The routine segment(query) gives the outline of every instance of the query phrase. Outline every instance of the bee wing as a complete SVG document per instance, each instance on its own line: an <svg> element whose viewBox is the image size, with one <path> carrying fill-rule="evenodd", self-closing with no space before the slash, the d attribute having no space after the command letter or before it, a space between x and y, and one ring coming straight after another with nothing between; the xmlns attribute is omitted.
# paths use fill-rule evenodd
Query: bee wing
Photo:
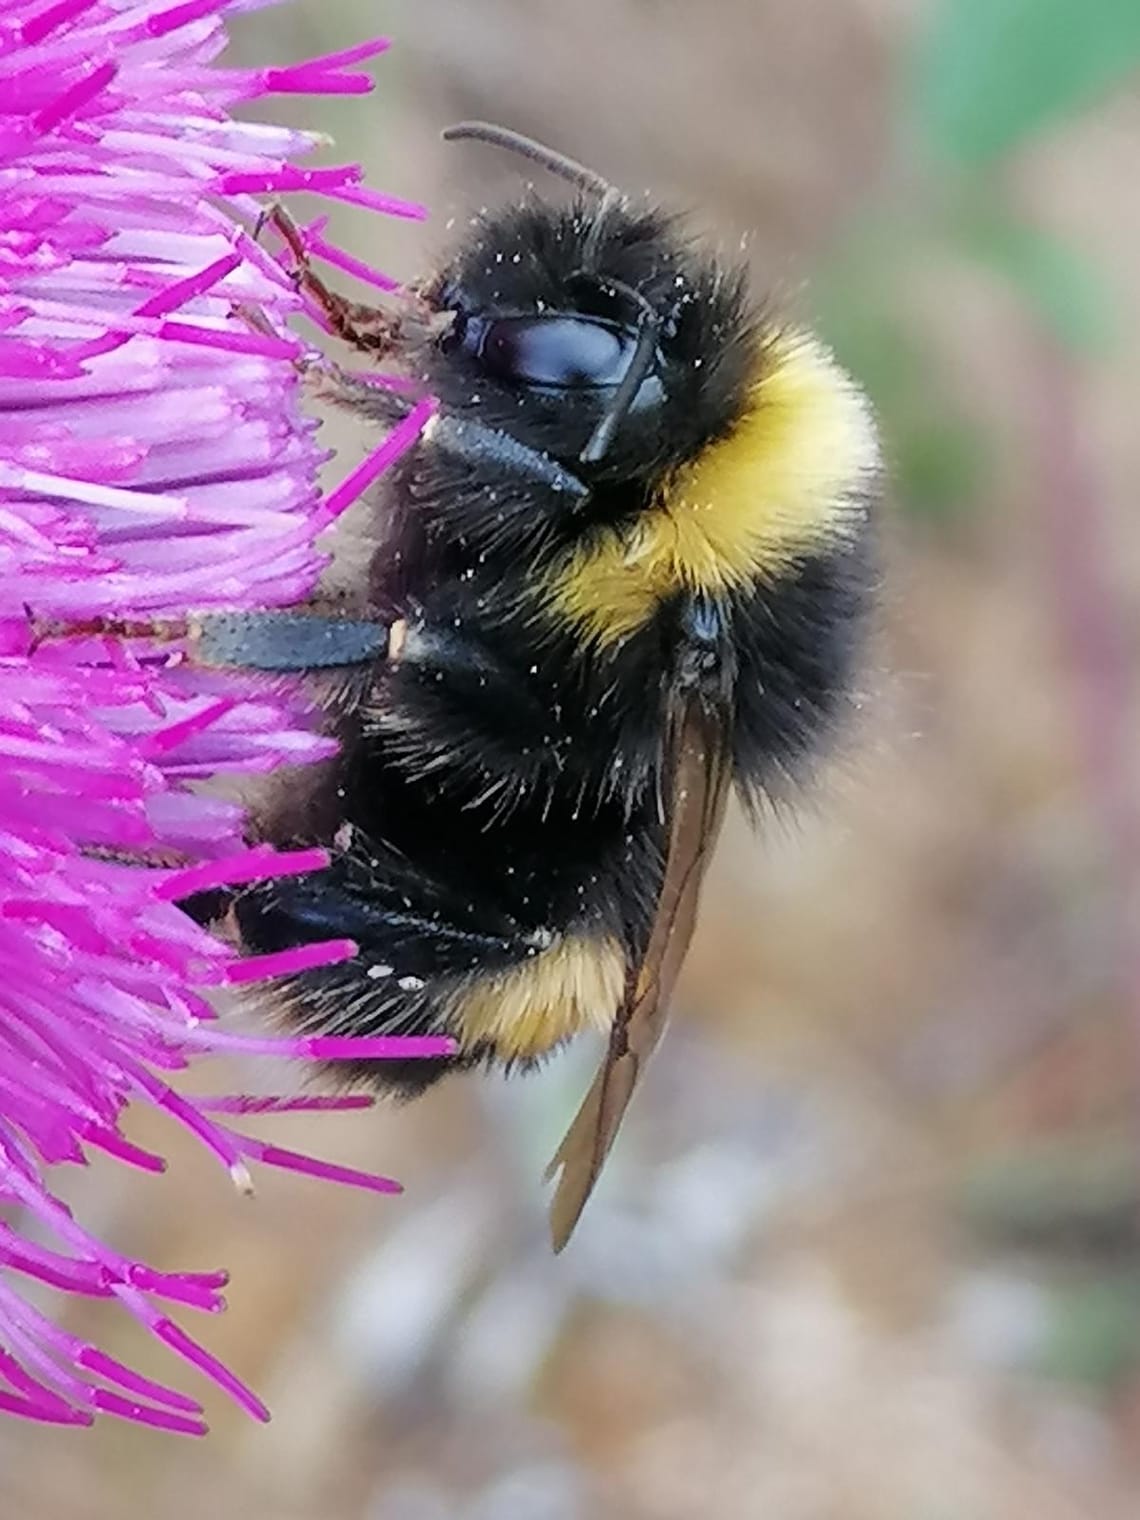
<svg viewBox="0 0 1140 1520"><path fill-rule="evenodd" d="M730 776L727 724L710 717L694 700L688 703L673 731L667 856L661 890L645 956L628 978L625 997L614 1023L607 1054L580 1108L548 1168L546 1181L560 1173L551 1207L551 1231L555 1252L564 1248L601 1173L642 1069L663 1034L671 996L691 941L702 882L723 819Z"/></svg>

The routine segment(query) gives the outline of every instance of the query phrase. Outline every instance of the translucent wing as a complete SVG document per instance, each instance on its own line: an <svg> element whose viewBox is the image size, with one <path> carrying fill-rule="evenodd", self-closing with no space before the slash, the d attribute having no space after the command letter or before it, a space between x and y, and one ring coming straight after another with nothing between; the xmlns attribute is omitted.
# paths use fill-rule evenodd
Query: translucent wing
<svg viewBox="0 0 1140 1520"><path fill-rule="evenodd" d="M670 999L692 937L702 882L723 818L729 779L727 724L691 698L673 728L667 852L662 888L644 960L629 975L623 1004L615 1020L607 1054L582 1105L547 1170L547 1181L560 1172L551 1207L551 1230L555 1252L564 1248L598 1179L643 1067L663 1034Z"/></svg>

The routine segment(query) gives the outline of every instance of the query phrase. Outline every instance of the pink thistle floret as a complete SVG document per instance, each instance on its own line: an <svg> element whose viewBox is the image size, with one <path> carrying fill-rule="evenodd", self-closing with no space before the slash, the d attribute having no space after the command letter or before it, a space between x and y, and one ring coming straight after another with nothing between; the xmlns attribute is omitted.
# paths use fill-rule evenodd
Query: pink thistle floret
<svg viewBox="0 0 1140 1520"><path fill-rule="evenodd" d="M315 760L330 753L299 693L246 674L199 669L177 641L110 639L91 630L102 619L184 619L187 613L296 604L313 590L325 562L315 539L412 440L430 411L424 402L325 498L317 480L326 458L301 407L301 371L310 354L288 323L306 305L288 271L253 238L262 196L300 190L406 217L420 209L364 187L357 165L305 170L297 162L316 142L306 133L231 119L229 108L274 92L363 93L371 84L358 66L384 49L377 41L295 66L238 71L215 63L226 41L223 16L262 0L0 0L0 1411L59 1424L89 1424L99 1411L184 1434L205 1431L200 1404L63 1331L41 1305L40 1288L118 1301L154 1336L263 1419L264 1405L171 1317L179 1309L220 1310L224 1272L160 1273L88 1233L50 1188L50 1168L102 1151L127 1166L161 1172L164 1161L126 1138L120 1123L129 1102L150 1103L195 1135L244 1188L254 1161L389 1192L392 1181L320 1162L244 1134L232 1121L273 1110L361 1106L359 1098L190 1098L173 1084L190 1062L220 1052L276 1053L318 1061L446 1054L447 1041L254 1038L220 1028L209 991L345 959L356 947L344 941L246 959L187 918L177 901L195 892L317 868L323 855L246 846L241 809L202 788L202 781ZM392 281L327 242L323 217L304 229L309 252L386 289Z"/></svg>

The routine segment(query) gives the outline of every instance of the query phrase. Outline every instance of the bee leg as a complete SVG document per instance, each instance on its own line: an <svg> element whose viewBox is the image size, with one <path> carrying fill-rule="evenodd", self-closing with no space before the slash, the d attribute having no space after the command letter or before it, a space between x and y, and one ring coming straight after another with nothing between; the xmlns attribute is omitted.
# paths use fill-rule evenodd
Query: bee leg
<svg viewBox="0 0 1140 1520"><path fill-rule="evenodd" d="M204 614L196 620L194 652L201 664L271 672L306 672L355 667L371 668L384 659L396 659L406 633L406 625L316 613L271 609L266 611Z"/></svg>
<svg viewBox="0 0 1140 1520"><path fill-rule="evenodd" d="M279 234L289 249L295 262L294 276L299 286L311 296L323 313L335 335L350 345L375 356L388 354L396 347L401 331L401 319L369 304L351 301L330 288L313 268L303 229L280 203L274 203L263 212L254 230L254 238L258 239L268 224Z"/></svg>
<svg viewBox="0 0 1140 1520"><path fill-rule="evenodd" d="M424 438L442 452L475 466L492 465L495 469L548 488L580 502L589 497L590 490L581 479L547 454L521 443L509 434L469 418L442 412L429 422L424 431Z"/></svg>
<svg viewBox="0 0 1140 1520"><path fill-rule="evenodd" d="M378 852L375 866L340 858L324 871L262 884L238 894L233 915L245 950L264 954L331 938L351 938L359 950L352 962L319 968L278 983L269 997L287 1023L304 1034L347 1036L454 1034L454 991L474 977L522 963L534 952L523 928L486 907L460 906L447 898L448 888L428 878L409 875L406 863ZM471 1048L455 1056L404 1061L368 1060L337 1064L334 1076L411 1097L444 1075L481 1060L485 1052Z"/></svg>

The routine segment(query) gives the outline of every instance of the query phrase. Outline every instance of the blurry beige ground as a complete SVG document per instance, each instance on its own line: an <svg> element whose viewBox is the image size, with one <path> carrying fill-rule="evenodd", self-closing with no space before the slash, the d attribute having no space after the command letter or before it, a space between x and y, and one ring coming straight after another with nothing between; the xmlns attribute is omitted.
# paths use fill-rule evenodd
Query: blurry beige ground
<svg viewBox="0 0 1140 1520"><path fill-rule="evenodd" d="M757 842L736 830L721 851L674 1031L628 1126L611 1178L564 1258L548 1256L538 1176L586 1073L566 1062L530 1086L451 1086L413 1109L309 1123L276 1120L275 1135L403 1178L405 1198L385 1201L265 1176L256 1203L240 1200L188 1145L161 1184L102 1169L73 1183L91 1225L163 1265L232 1267L235 1281L225 1321L195 1328L271 1401L277 1418L265 1431L213 1400L214 1438L196 1446L109 1424L86 1436L0 1425L0 1515L32 1520L195 1520L204 1515L270 1520L682 1520L1084 1520L1134 1516L1140 1480L1140 1279L1140 1035L1126 918L1108 869L1105 821L1082 771L1079 713L1041 513L1050 483L1034 357L1008 305L948 264L929 268L921 316L948 369L1006 444L1007 463L956 529L939 532L897 512L889 536L883 637L869 681L864 720L801 823ZM381 25L398 39L373 100L303 108L388 189L428 199L436 214L428 230L345 217L348 242L406 276L446 240L445 223L513 188L513 165L483 149L438 147L438 128L461 115L490 115L553 141L622 183L692 205L731 247L746 232L758 279L789 295L836 250L865 204L903 192L908 169L887 135L891 70L916 8L906 0L576 0L421 0L373 9L358 0L301 0L242 27L241 52L262 59L331 50ZM1111 106L1028 157L1010 195L1093 252L1116 283L1120 351L1077 377L1079 419L1094 481L1109 503L1107 559L1134 646L1140 614L1140 535L1136 525L1140 207L1134 185L1140 101ZM101 1307L72 1319L121 1354L148 1355L134 1331Z"/></svg>

